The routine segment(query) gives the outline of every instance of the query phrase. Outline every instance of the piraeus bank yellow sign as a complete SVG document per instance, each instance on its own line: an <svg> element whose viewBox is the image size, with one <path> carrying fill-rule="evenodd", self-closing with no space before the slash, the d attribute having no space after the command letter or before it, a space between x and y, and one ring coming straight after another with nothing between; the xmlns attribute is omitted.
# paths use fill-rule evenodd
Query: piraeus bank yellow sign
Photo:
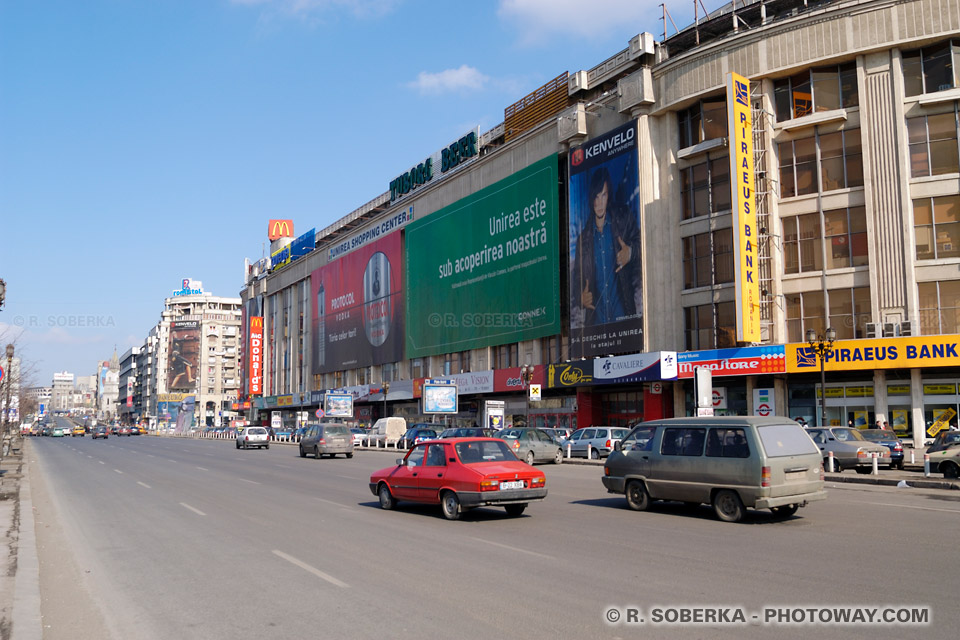
<svg viewBox="0 0 960 640"><path fill-rule="evenodd" d="M824 368L828 371L835 371L960 366L960 334L901 338L836 341L830 354L825 357ZM786 367L787 373L818 372L821 364L813 348L805 343L785 344Z"/></svg>

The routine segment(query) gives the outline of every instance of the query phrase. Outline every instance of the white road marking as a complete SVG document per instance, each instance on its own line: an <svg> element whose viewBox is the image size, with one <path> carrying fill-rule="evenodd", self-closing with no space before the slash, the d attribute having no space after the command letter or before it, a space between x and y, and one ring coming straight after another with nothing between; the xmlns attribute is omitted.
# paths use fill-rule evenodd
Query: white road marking
<svg viewBox="0 0 960 640"><path fill-rule="evenodd" d="M101 461L97 461L101 464L105 464L105 462Z"/></svg>
<svg viewBox="0 0 960 640"><path fill-rule="evenodd" d="M192 511L199 515L203 516L207 515L205 513L185 503L181 502L179 504L187 509Z"/></svg>
<svg viewBox="0 0 960 640"><path fill-rule="evenodd" d="M145 454L149 457L156 457L151 454Z"/></svg>
<svg viewBox="0 0 960 640"><path fill-rule="evenodd" d="M149 489L152 488L148 484L138 481L137 484Z"/></svg>
<svg viewBox="0 0 960 640"><path fill-rule="evenodd" d="M168 459L169 462L176 463L177 461L172 459Z"/></svg>
<svg viewBox="0 0 960 640"><path fill-rule="evenodd" d="M196 468L199 470L205 471L209 471L208 469L201 467L197 466Z"/></svg>
<svg viewBox="0 0 960 640"><path fill-rule="evenodd" d="M861 504L867 504L879 506L887 506L899 508L908 508L912 509L933 511L940 512L960 513L960 510L917 506L888 503L865 502Z"/></svg>
<svg viewBox="0 0 960 640"><path fill-rule="evenodd" d="M357 480L360 478L357 478L350 476L335 474L336 477L338 477L351 480Z"/></svg>
<svg viewBox="0 0 960 640"><path fill-rule="evenodd" d="M299 567L336 586L343 588L350 588L347 584L322 571L303 562L296 558L278 550L273 550L272 553L285 560Z"/></svg>
<svg viewBox="0 0 960 640"><path fill-rule="evenodd" d="M87 457L91 459L93 459L93 456L89 455Z"/></svg>
<svg viewBox="0 0 960 640"><path fill-rule="evenodd" d="M476 537L471 537L471 539L488 544L510 550L548 559L554 560L556 559L552 556L511 546Z"/></svg>
<svg viewBox="0 0 960 640"><path fill-rule="evenodd" d="M352 508L346 505L321 498L315 496L315 499L321 502L342 508L344 509L351 510Z"/></svg>
<svg viewBox="0 0 960 640"><path fill-rule="evenodd" d="M114 469L115 472L119 474L123 474L123 472L122 471L118 469Z"/></svg>
<svg viewBox="0 0 960 640"><path fill-rule="evenodd" d="M254 481L242 478L239 479L242 481L247 482L253 484L259 485L262 483Z"/></svg>

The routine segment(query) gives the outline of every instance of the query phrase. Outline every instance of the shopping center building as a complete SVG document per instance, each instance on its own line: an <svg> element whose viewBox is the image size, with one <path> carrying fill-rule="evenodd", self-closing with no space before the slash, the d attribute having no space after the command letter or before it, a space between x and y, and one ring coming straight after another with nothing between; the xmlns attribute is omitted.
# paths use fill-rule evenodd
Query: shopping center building
<svg viewBox="0 0 960 640"><path fill-rule="evenodd" d="M503 123L490 131L468 130L429 158L411 158L409 170L384 178L385 192L290 250L250 266L244 289L244 398L255 422L278 410L286 418L318 408L324 390L343 389L354 394L357 419L368 423L385 412L420 419L420 390L425 379L453 380L459 385L459 422L481 421L487 400L504 401L508 421L567 426L620 423L695 413L692 378L698 365L712 369L716 414L774 413L819 422L820 356L806 343L808 331L823 337L833 328L838 338L823 362L827 422L864 426L881 419L917 438L935 420L955 422L960 378L960 160L957 107L960 100L960 1L779 1L729 6L662 40L642 32L609 58L586 70L566 72L506 109ZM525 386L543 384L542 400L528 403ZM264 346L250 351L251 322ZM523 365L532 366L532 380L521 375Z"/></svg>

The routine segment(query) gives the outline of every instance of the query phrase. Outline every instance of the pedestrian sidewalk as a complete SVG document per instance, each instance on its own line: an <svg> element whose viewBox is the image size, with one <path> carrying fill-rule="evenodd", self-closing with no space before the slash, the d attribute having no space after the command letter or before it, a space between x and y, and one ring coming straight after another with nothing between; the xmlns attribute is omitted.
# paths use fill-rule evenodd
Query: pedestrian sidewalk
<svg viewBox="0 0 960 640"><path fill-rule="evenodd" d="M0 563L0 633L10 632L4 636L21 640L40 640L42 636L42 625L40 611L39 567L32 501L23 448L0 459L0 538L6 550Z"/></svg>

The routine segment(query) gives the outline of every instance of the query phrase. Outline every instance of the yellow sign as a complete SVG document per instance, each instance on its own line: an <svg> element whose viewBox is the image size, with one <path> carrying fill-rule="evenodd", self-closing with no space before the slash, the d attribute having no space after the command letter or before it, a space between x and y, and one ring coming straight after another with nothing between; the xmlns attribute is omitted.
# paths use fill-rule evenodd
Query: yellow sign
<svg viewBox="0 0 960 640"><path fill-rule="evenodd" d="M166 394L157 394L157 402L171 402L178 403L182 402L185 398L189 396L195 395L191 393L170 393Z"/></svg>
<svg viewBox="0 0 960 640"><path fill-rule="evenodd" d="M927 433L930 437L934 437L941 431L948 428L950 420L957 415L956 411L952 408L948 408L941 411L935 421L927 428Z"/></svg>
<svg viewBox="0 0 960 640"><path fill-rule="evenodd" d="M824 392L827 398L844 398L844 389L841 387L827 387ZM822 397L821 396L821 391L818 386L816 393L818 398Z"/></svg>
<svg viewBox="0 0 960 640"><path fill-rule="evenodd" d="M955 395L957 392L957 388L956 384L927 384L923 385L923 395Z"/></svg>
<svg viewBox="0 0 960 640"><path fill-rule="evenodd" d="M868 415L868 411L853 411L854 426L858 428L865 428L867 424Z"/></svg>
<svg viewBox="0 0 960 640"><path fill-rule="evenodd" d="M835 341L831 352L825 356L825 371L873 370L878 369L899 369L960 366L960 335L948 335ZM786 369L788 373L818 372L820 364L818 357L808 343L792 343L785 345Z"/></svg>
<svg viewBox="0 0 960 640"><path fill-rule="evenodd" d="M887 390L888 396L897 396L910 395L910 385L888 385Z"/></svg>
<svg viewBox="0 0 960 640"><path fill-rule="evenodd" d="M277 396L277 406L293 406L294 402L293 401L293 395L284 395L282 396Z"/></svg>
<svg viewBox="0 0 960 640"><path fill-rule="evenodd" d="M908 429L908 410L891 410L892 427L897 435L906 434Z"/></svg>
<svg viewBox="0 0 960 640"><path fill-rule="evenodd" d="M847 398L858 397L870 397L874 395L874 386L851 386L845 388L845 394Z"/></svg>
<svg viewBox="0 0 960 640"><path fill-rule="evenodd" d="M732 72L728 74L727 87L728 130L731 141L730 147L732 210L736 257L735 266L737 338L738 342L760 342L760 299L754 164L753 149L753 132L749 81L743 76Z"/></svg>

